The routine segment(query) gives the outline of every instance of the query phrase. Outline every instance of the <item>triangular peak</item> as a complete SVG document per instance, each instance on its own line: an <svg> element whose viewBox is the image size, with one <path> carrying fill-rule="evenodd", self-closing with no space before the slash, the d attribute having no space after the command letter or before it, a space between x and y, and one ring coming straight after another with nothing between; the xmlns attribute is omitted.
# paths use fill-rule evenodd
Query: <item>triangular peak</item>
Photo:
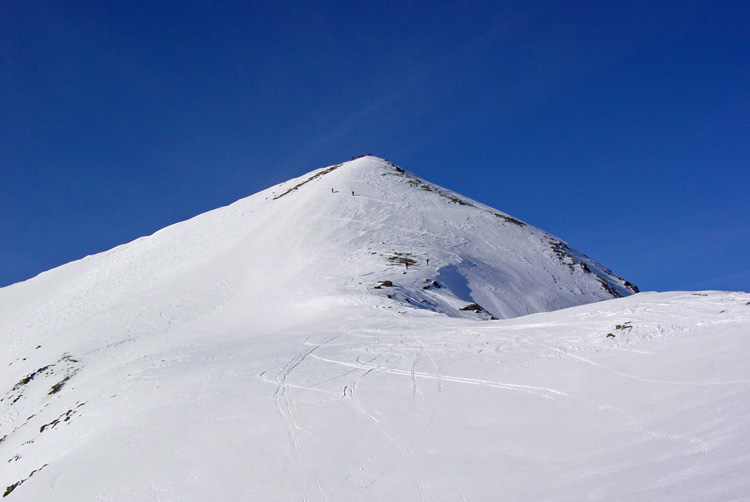
<svg viewBox="0 0 750 502"><path fill-rule="evenodd" d="M380 165L389 166L401 169L396 164L384 158L369 153L355 156L353 156L350 160L343 163L344 165L356 163L357 164L363 163L370 164L376 164Z"/></svg>
<svg viewBox="0 0 750 502"><path fill-rule="evenodd" d="M351 157L351 161L357 160L363 158L372 158L382 160L386 160L381 158L370 153L365 153L367 154L362 154Z"/></svg>

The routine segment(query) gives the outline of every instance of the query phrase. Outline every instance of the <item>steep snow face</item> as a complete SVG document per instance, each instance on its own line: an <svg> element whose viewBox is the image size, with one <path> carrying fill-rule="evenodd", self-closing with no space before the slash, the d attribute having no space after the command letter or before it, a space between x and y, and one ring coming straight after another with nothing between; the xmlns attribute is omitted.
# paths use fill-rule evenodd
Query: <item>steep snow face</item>
<svg viewBox="0 0 750 502"><path fill-rule="evenodd" d="M374 292L412 307L423 308L453 316L494 317L505 318L632 294L636 288L555 237L501 212L425 181L382 159L366 157L338 166L331 166L274 189L273 201L286 204L283 214L294 213L293 233L305 235L300 244L311 256L317 248L326 251L318 254L317 263L333 258L322 267L331 281L328 286L342 293Z"/></svg>
<svg viewBox="0 0 750 502"><path fill-rule="evenodd" d="M421 308L455 317L506 318L633 294L635 287L558 239L501 212L420 179L382 159L370 156L324 168L101 254L85 258L0 291L0 321L19 320L18 329L54 324L57 330L81 321L77 316L118 309L136 309L142 322L185 322L223 307L238 309L248 315L275 309L290 322L303 321L307 312L318 312L327 301L337 305L342 297L392 308Z"/></svg>

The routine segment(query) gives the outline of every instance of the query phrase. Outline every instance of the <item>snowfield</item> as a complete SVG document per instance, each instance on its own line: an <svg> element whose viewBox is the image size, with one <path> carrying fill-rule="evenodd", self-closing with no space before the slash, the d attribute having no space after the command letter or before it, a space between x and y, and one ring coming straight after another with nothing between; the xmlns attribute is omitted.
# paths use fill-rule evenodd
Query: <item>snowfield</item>
<svg viewBox="0 0 750 502"><path fill-rule="evenodd" d="M747 500L750 486L750 294L715 292L638 293L634 286L555 237L503 213L422 180L381 159L366 157L314 172L112 250L74 262L0 290L0 488L9 501L257 501Z"/></svg>

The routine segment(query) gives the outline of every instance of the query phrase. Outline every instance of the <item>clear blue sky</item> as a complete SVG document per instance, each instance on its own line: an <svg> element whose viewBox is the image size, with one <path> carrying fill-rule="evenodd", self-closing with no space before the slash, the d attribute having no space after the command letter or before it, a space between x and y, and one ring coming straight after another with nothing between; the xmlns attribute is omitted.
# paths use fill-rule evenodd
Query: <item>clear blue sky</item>
<svg viewBox="0 0 750 502"><path fill-rule="evenodd" d="M10 284L83 256L105 250L298 175L367 152L384 157L429 180L490 205L551 232L645 290L750 289L750 3L741 1L433 2L319 2L73 1L3 0L0 11L0 285Z"/></svg>

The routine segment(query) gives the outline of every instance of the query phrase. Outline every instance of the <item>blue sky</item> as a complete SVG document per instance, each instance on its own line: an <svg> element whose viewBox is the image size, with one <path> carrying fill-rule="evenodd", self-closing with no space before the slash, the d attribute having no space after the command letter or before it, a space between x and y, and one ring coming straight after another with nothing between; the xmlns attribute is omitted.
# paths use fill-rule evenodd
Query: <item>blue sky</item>
<svg viewBox="0 0 750 502"><path fill-rule="evenodd" d="M0 286L27 279L47 269L116 246L306 172L368 152L385 157L424 178L492 206L549 231L646 290L750 289L750 5L746 2L657 1L649 2L368 2L201 2L189 1L67 2L6 0L0 6Z"/></svg>

